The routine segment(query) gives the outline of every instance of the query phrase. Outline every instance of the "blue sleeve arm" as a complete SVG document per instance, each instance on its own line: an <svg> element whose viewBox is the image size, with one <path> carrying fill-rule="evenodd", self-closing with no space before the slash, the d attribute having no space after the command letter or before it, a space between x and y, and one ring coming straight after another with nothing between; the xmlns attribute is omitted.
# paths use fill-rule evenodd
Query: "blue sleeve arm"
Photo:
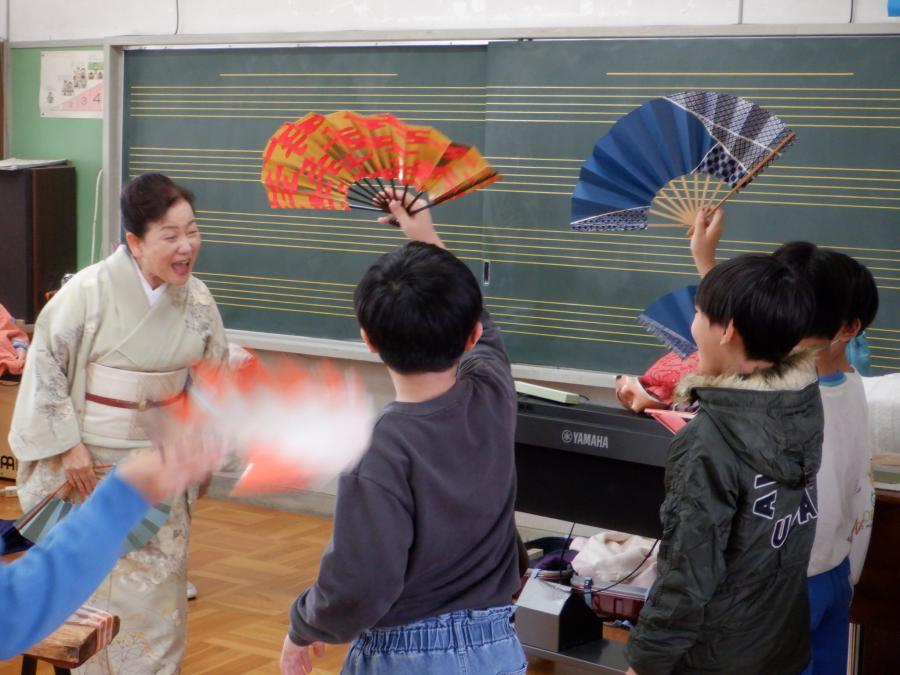
<svg viewBox="0 0 900 675"><path fill-rule="evenodd" d="M119 558L124 539L146 514L149 504L135 489L113 473L102 481L90 498L56 527L43 543L29 550L25 555L9 564L0 566L0 660L11 658L44 638L67 619L90 595L107 575Z"/></svg>

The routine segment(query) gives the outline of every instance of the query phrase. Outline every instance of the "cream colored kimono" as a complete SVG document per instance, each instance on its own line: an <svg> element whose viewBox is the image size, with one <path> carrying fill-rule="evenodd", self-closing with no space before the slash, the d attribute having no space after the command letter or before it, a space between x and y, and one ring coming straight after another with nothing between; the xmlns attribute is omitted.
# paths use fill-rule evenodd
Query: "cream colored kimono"
<svg viewBox="0 0 900 675"><path fill-rule="evenodd" d="M169 286L151 308L127 249L121 248L107 259L76 274L45 307L38 318L11 425L10 444L19 461L18 486L23 509L28 510L65 481L59 455L83 441L98 464L114 464L132 449L149 445L145 428L155 413L112 407L84 399L86 392L124 401L164 401L183 390L189 367L202 360L222 361L228 351L221 318L210 292L200 280L192 277L184 287ZM88 603L120 616L121 631L110 647L77 671L83 675L116 673L122 675L167 674L180 672L186 633L186 563L190 518L187 496L173 500L170 518L149 543L122 558Z"/></svg>

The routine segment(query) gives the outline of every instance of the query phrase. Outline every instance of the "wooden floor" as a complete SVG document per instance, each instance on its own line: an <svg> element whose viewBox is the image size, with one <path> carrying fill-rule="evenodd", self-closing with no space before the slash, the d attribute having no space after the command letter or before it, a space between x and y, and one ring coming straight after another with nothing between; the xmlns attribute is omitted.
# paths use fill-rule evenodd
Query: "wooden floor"
<svg viewBox="0 0 900 675"><path fill-rule="evenodd" d="M188 576L199 589L199 598L189 603L188 638L183 672L187 675L214 673L218 675L270 675L279 673L278 659L288 623L288 609L296 596L314 580L320 557L330 535L332 520L243 505L235 502L206 499L198 504L193 523ZM315 675L338 675L347 646L328 646L326 657L315 662ZM14 498L0 497L0 517L11 518L18 516L18 501ZM532 675L559 673L549 661L534 660L527 671ZM0 675L19 673L19 659L0 662ZM53 669L43 663L37 673L51 674Z"/></svg>

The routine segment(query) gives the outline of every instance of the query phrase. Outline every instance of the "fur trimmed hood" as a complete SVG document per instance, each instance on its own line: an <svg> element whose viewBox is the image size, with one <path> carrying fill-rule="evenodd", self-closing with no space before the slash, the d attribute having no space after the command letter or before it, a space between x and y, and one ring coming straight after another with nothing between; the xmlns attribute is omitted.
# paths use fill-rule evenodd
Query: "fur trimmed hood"
<svg viewBox="0 0 900 675"><path fill-rule="evenodd" d="M781 483L796 486L812 480L820 465L823 428L822 408L815 366L815 353L810 350L797 350L776 367L748 375L688 376L679 383L676 393L681 399L699 402L700 414L708 416L730 448L757 472Z"/></svg>
<svg viewBox="0 0 900 675"><path fill-rule="evenodd" d="M731 374L714 376L708 376L696 374L689 375L680 380L675 390L675 401L679 403L691 403L695 399L694 390L700 388L718 388L766 391L801 390L818 379L815 362L816 351L812 349L796 349L783 360L779 365L748 375Z"/></svg>

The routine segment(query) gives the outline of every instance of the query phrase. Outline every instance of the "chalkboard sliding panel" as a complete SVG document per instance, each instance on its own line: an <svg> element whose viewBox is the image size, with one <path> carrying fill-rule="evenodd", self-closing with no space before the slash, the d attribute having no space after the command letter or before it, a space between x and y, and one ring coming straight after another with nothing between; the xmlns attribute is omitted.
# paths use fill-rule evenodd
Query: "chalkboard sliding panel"
<svg viewBox="0 0 900 675"><path fill-rule="evenodd" d="M487 155L507 176L504 182L486 189L486 257L493 262L489 300L496 305L513 361L613 372L642 372L663 350L636 322L636 317L652 300L677 287L698 281L684 233L658 219L642 232L578 233L569 230L569 200L582 162L615 121L646 101L682 90L713 90L747 98L773 111L798 133L797 144L726 205L726 233L719 251L721 259L751 251L771 251L785 241L804 239L847 252L870 267L880 288L881 308L869 335L876 375L900 369L900 107L900 72L882 66L900 58L900 39L893 37L750 38L746 37L495 43L488 47Z"/></svg>
<svg viewBox="0 0 900 675"><path fill-rule="evenodd" d="M503 328L513 361L530 365L535 379L583 381L588 372L639 372L663 351L634 321L639 311L657 296L695 279L687 241L678 230L654 228L642 233L577 234L569 231L569 197L581 164L595 142L619 116L648 99L683 89L717 89L754 100L781 116L798 134L797 146L727 205L727 232L719 253L724 258L746 251L771 250L788 239L807 239L844 250L871 267L881 291L881 311L869 333L877 375L900 367L900 271L898 130L900 75L883 64L897 62L899 36L742 37L743 30L727 37L500 42L481 45L271 47L144 50L124 53L120 149L108 166L121 162L122 172L110 193L137 171L162 170L194 190L205 243L197 273L213 288L229 328L248 339L251 333L288 351L323 350L322 340L351 345L347 358L359 348L350 302L353 285L376 255L402 242L399 232L375 224L369 213L272 210L258 181L262 147L279 123L314 109L324 112L343 108L392 112L403 119L435 126L455 140L476 144L505 177L501 183L434 210L440 232L483 282L488 305ZM109 139L115 145L115 115L110 115ZM111 207L107 222L118 222Z"/></svg>
<svg viewBox="0 0 900 675"><path fill-rule="evenodd" d="M388 112L412 124L435 126L455 141L483 147L484 47L476 46L226 49L139 51L125 53L124 181L143 171L162 171L195 192L197 216L205 242L196 273L213 291L228 328L274 334L345 340L360 339L352 308L352 288L374 258L405 241L399 230L376 223L372 212L272 209L259 180L262 150L283 121L294 120L313 110L324 114L346 109L369 114ZM481 196L477 193L442 206L434 212L451 245L480 275L482 252L480 229Z"/></svg>

